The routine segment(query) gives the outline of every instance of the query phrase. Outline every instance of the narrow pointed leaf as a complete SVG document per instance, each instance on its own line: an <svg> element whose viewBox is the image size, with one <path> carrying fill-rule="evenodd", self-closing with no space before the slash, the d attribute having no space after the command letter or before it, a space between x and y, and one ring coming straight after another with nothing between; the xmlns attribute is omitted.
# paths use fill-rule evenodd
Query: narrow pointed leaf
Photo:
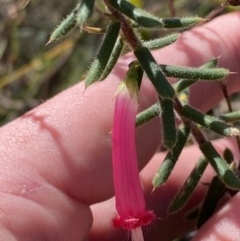
<svg viewBox="0 0 240 241"><path fill-rule="evenodd" d="M96 58L93 63L86 77L85 82L85 87L87 87L92 84L98 81L103 73L106 67L109 60L120 30L120 23L116 21L112 21L109 26L106 34L99 51Z"/></svg>
<svg viewBox="0 0 240 241"><path fill-rule="evenodd" d="M216 133L223 136L236 136L240 134L240 131L236 128L226 123L219 121L219 119L208 115L206 115L192 107L188 105L186 105L182 108L181 113L181 115L186 118L202 126L203 126Z"/></svg>
<svg viewBox="0 0 240 241"><path fill-rule="evenodd" d="M186 67L178 66L164 65L160 65L161 69L166 76L168 77L183 78L191 80L206 80L210 81L221 80L229 75L229 70L222 68L209 68L211 69L203 68L198 68Z"/></svg>
<svg viewBox="0 0 240 241"><path fill-rule="evenodd" d="M198 81L196 80L182 79L180 80L174 84L174 89L177 91L175 92L179 92L189 87ZM212 59L203 65L199 67L200 69L211 68L215 68L217 66L219 58L214 58Z"/></svg>
<svg viewBox="0 0 240 241"><path fill-rule="evenodd" d="M190 126L186 126L183 124L181 124L177 133L177 140L176 144L171 151L168 152L160 168L154 177L152 183L153 181L153 185L154 189L165 183L170 175L185 145L187 140L190 133L191 128Z"/></svg>
<svg viewBox="0 0 240 241"><path fill-rule="evenodd" d="M178 34L174 33L176 34L172 34L162 38L151 40L144 42L144 46L152 50L155 49L163 48L164 47L173 43L179 38L180 34L176 33Z"/></svg>
<svg viewBox="0 0 240 241"><path fill-rule="evenodd" d="M226 190L226 188L224 184L219 178L218 176L215 176L212 180L209 186L208 191L205 197L198 216L197 225L198 229L213 215L219 201L223 196Z"/></svg>
<svg viewBox="0 0 240 241"><path fill-rule="evenodd" d="M240 119L240 111L235 111L233 112L227 113L218 117L221 121L228 122L232 122L239 121Z"/></svg>
<svg viewBox="0 0 240 241"><path fill-rule="evenodd" d="M168 213L170 214L175 213L183 208L186 203L187 203L193 192L199 182L201 177L205 170L208 164L208 162L206 158L200 158L198 162L195 166L190 175L187 179L183 185L180 190L171 202L168 208Z"/></svg>
<svg viewBox="0 0 240 241"><path fill-rule="evenodd" d="M85 23L91 16L93 12L95 0L81 0L80 3L80 5L77 11L76 12L76 20L77 24L81 25L85 24Z"/></svg>
<svg viewBox="0 0 240 241"><path fill-rule="evenodd" d="M198 17L189 17L185 18L177 18L161 19L161 21L163 25L164 28L188 28L192 27L202 21L203 21L203 19Z"/></svg>
<svg viewBox="0 0 240 241"><path fill-rule="evenodd" d="M104 80L110 73L114 67L123 50L124 46L124 41L122 37L120 36L118 37L111 54L109 58L109 60L99 81Z"/></svg>
<svg viewBox="0 0 240 241"><path fill-rule="evenodd" d="M170 150L172 150L176 143L177 136L176 135L175 118L174 113L173 104L172 100L159 98L160 108L161 106L160 114L162 126L163 136L163 144Z"/></svg>
<svg viewBox="0 0 240 241"><path fill-rule="evenodd" d="M215 149L210 142L206 142L199 146L202 152L208 160L216 172L218 176L222 181L225 185L231 189L236 190L240 190L240 180L234 173L230 168L227 163L218 153Z"/></svg>
<svg viewBox="0 0 240 241"><path fill-rule="evenodd" d="M48 44L61 38L67 34L70 30L76 26L75 12L78 7L78 6L72 11L73 12L69 14L59 25L53 32L51 35L49 40L47 44Z"/></svg>
<svg viewBox="0 0 240 241"><path fill-rule="evenodd" d="M158 93L160 97L165 98L171 99L175 96L175 92L171 85L166 78L162 72L159 66L156 62L149 50L148 48L144 47L138 47L134 52L135 55L138 60L142 66L142 67L153 84Z"/></svg>
<svg viewBox="0 0 240 241"><path fill-rule="evenodd" d="M160 114L160 108L158 103L153 105L152 106L138 114L136 120L136 127L141 125L149 121Z"/></svg>

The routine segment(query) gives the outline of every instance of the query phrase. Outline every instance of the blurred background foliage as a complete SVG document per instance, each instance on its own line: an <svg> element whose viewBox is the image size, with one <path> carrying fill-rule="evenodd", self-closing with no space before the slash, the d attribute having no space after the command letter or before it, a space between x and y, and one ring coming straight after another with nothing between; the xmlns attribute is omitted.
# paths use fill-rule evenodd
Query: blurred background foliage
<svg viewBox="0 0 240 241"><path fill-rule="evenodd" d="M63 18L71 12L79 1L75 0L70 1L50 0L31 0L28 5L26 0L0 0L0 109L0 124L2 125L16 118L59 92L76 83L82 80L85 73L94 57L101 42L102 36L88 33L76 26L65 38L45 46L49 39L50 34ZM197 0L193 1L187 0L131 0L132 3L139 5L153 13L161 17L170 17L169 3L174 2L177 17L196 16L205 17L212 11L220 7L224 0ZM101 27L105 27L107 22L102 13L100 4L101 2L97 0L98 8L88 23L88 26ZM166 31L156 31L152 34L146 32L142 33L144 38L149 38L166 34ZM233 10L233 8L229 7L220 13Z"/></svg>

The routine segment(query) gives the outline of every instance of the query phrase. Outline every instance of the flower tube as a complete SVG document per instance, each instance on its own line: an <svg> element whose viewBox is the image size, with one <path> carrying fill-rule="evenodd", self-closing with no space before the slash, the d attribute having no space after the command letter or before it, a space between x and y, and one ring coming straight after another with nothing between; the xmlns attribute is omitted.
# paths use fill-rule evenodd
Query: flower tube
<svg viewBox="0 0 240 241"><path fill-rule="evenodd" d="M121 227L126 230L131 230L132 241L143 241L143 236L141 227L147 225L153 221L155 217L153 211L146 211L146 205L139 177L138 164L137 159L135 139L135 121L138 108L138 86L135 84L127 83L126 80L122 83L115 99L115 106L113 126L112 136L113 144L113 169L114 183L116 202L116 208L118 212L118 216L113 221L114 227Z"/></svg>

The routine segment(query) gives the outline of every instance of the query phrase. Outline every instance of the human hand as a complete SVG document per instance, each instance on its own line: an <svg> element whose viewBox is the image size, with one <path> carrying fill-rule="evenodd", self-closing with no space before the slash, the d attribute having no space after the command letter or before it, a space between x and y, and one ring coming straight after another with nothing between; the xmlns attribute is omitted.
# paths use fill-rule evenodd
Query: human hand
<svg viewBox="0 0 240 241"><path fill-rule="evenodd" d="M105 81L93 85L84 92L84 85L81 83L65 91L14 121L1 128L0 137L1 162L0 171L1 175L0 196L0 236L2 241L8 241L17 240L21 241L54 240L80 241L89 240L93 241L124 240L126 233L113 228L111 221L116 215L113 196L112 172L111 163L111 130L113 114L114 96L119 83L123 78L128 64L133 58L131 53L120 60L113 72ZM137 129L137 140L139 163L142 169L141 178L149 210L154 210L158 218L146 233L146 240L170 240L194 228L194 222L182 222L184 213L201 201L206 190L203 185L199 185L187 207L180 213L165 220L160 220L166 216L167 206L188 175L201 154L197 146L186 147L176 167L166 185L158 189L152 194L151 180L164 157L164 153L157 154L152 158L160 144L160 127L158 117ZM191 66L199 66L213 57L221 56L220 61L220 66L227 68L232 72L240 72L240 52L238 48L240 37L240 13L234 13L218 18L203 26L185 33L175 44L154 53L155 57L159 63ZM240 196L236 195L202 227L194 241L203 240L237 240L240 224L238 206ZM212 107L222 98L222 93L217 83L201 83L194 86L190 98L191 104L204 111ZM155 91L149 81L143 81L141 92L140 108L144 109L156 101ZM236 158L240 158L233 138L214 142L217 149L220 153L227 147L232 150ZM239 74L235 74L228 77L228 89L229 93L240 91ZM209 167L202 180L206 182L215 174Z"/></svg>

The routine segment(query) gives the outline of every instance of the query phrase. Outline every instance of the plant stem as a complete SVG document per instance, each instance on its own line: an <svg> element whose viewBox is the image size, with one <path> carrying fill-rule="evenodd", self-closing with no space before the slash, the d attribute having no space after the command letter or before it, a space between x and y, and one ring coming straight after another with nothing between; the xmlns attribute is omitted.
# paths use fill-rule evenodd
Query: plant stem
<svg viewBox="0 0 240 241"><path fill-rule="evenodd" d="M134 32L131 26L126 18L123 14L112 7L108 2L108 0L104 0L104 1L112 15L121 23L121 30L123 34L127 41L130 45L133 50L137 49L138 47L142 46L142 44L140 40Z"/></svg>

